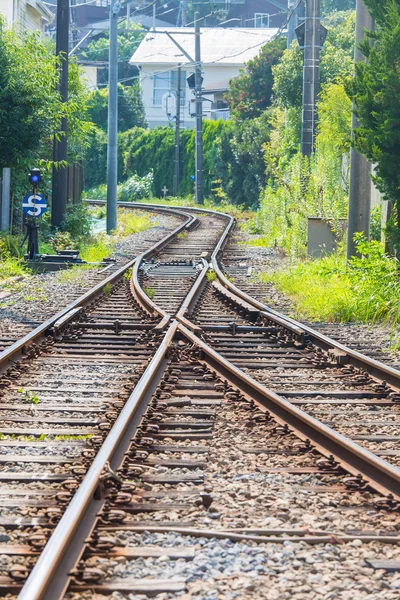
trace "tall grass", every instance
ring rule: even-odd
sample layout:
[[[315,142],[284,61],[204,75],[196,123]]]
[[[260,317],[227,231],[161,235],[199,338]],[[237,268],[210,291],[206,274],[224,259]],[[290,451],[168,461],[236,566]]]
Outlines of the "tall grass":
[[[296,265],[270,275],[262,274],[261,279],[273,282],[279,290],[287,294],[292,300],[299,316],[315,320],[338,322],[358,321],[363,323],[386,322],[396,325],[400,319],[400,292],[399,263],[397,259],[388,256],[383,251],[380,243],[375,241],[368,242],[361,236],[357,236],[357,246],[360,256],[352,258],[347,264],[344,255],[335,254]]]
[[[143,231],[145,231],[153,226],[155,224],[151,220],[150,215],[136,215],[132,210],[126,209],[118,209],[118,234],[124,236],[131,235]]]

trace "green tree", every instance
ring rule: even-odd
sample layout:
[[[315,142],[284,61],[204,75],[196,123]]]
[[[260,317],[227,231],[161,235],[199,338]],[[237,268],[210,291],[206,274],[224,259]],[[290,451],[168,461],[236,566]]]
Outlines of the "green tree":
[[[324,20],[328,30],[328,35],[322,50],[320,66],[321,84],[344,81],[352,75],[353,67],[355,17],[354,12],[332,14],[331,18]],[[295,40],[289,49],[284,52],[280,61],[272,68],[274,80],[273,90],[279,103],[285,107],[300,107],[302,100],[303,60],[303,52]]]
[[[355,8],[356,0],[321,0],[321,13],[325,16],[337,11],[354,10]]]
[[[356,74],[352,87],[352,95],[357,107],[357,115],[361,126],[355,130],[355,148],[372,162],[376,164],[374,181],[386,199],[394,201],[397,211],[397,227],[400,228],[400,173],[399,169],[400,153],[400,106],[399,102],[400,92],[400,73],[399,69],[400,53],[400,2],[393,0],[364,0],[376,20],[376,31],[370,32],[360,46],[364,56],[368,59],[368,63],[361,62],[356,65]],[[395,242],[398,246],[400,242],[400,233],[398,230]]]
[[[58,76],[56,59],[50,48],[43,43],[37,34],[25,34],[20,40],[14,31],[5,28],[4,23],[0,20],[0,166],[15,167],[37,149],[45,140],[49,140],[56,128],[60,114],[60,98],[56,91]]]
[[[146,123],[144,107],[142,100],[140,87],[138,81],[131,86],[125,86],[118,83],[118,128],[120,132],[125,131],[134,127],[146,127]],[[105,131],[107,130],[108,110],[108,86],[92,92],[89,102],[89,112],[92,122],[98,127]]]
[[[132,84],[138,77],[139,73],[137,67],[128,63],[146,33],[140,25],[135,24],[131,24],[129,30],[119,32],[118,37],[118,57],[119,61],[118,68],[118,79],[123,82],[127,79],[126,84]],[[86,48],[81,53],[82,58],[90,61],[103,62],[105,63],[104,69],[99,70],[98,81],[99,84],[106,84],[108,80],[109,40],[109,32],[107,31],[100,37],[90,42]]]
[[[230,90],[227,96],[232,116],[240,120],[258,117],[271,103],[273,80],[272,67],[276,65],[281,58],[286,47],[286,42],[285,38],[278,38],[276,40],[266,43],[255,58],[247,62],[245,68],[241,70],[240,75],[230,81]]]

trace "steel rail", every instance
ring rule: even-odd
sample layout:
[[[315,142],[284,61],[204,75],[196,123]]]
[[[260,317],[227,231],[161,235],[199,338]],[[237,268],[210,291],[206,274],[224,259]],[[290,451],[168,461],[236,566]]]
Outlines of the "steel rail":
[[[145,253],[141,255],[137,256],[108,277],[97,284],[63,309],[48,319],[0,353],[0,374],[4,373],[14,362],[24,356],[29,350],[29,346],[36,344],[44,338],[49,330],[56,322],[65,317],[72,311],[91,302],[100,295],[107,284],[112,284],[122,277],[125,272],[135,265],[136,261]],[[161,240],[152,246],[150,250],[155,252],[163,247],[189,224],[193,222],[193,216],[183,212],[171,208],[171,212],[182,218],[185,218],[185,222],[180,225]]]
[[[400,389],[400,371],[388,365],[382,363],[342,344],[317,331],[311,327],[289,317],[284,315],[255,299],[228,280],[220,267],[218,257],[220,251],[214,253],[211,260],[213,268],[221,284],[233,294],[255,307],[266,317],[272,321],[283,326],[296,335],[299,335],[299,331],[303,332],[308,335],[309,339],[324,350],[338,350],[348,362],[359,368],[365,369],[373,376],[380,380],[384,380],[394,387]]]
[[[172,322],[160,346],[134,390],[98,453],[94,461],[43,551],[19,596],[19,600],[56,600],[64,595],[70,579],[69,571],[82,556],[84,542],[93,529],[105,499],[96,496],[106,469],[116,470],[122,462],[124,453],[129,446],[132,436],[141,420],[150,399],[167,364],[166,356],[167,350],[173,339],[179,336],[198,348],[200,355],[199,361],[204,362],[248,398],[254,400],[259,406],[273,414],[276,422],[287,424],[299,438],[311,440],[321,454],[336,457],[347,471],[356,475],[361,473],[370,485],[383,494],[392,494],[396,499],[400,499],[400,470],[331,429],[252,379],[207,345],[185,326],[186,314],[198,298],[207,270],[204,261],[202,271],[178,312],[181,323],[176,320]],[[215,258],[223,246],[233,225],[233,221],[230,216],[228,225],[213,254]],[[247,301],[254,305],[252,297]],[[213,212],[198,209],[198,212]]]
[[[201,260],[203,266],[191,289],[176,314],[176,319],[193,331],[197,332],[201,332],[202,328],[194,324],[187,318],[187,314],[195,307],[199,299],[203,287],[203,283],[207,274],[209,267],[209,263],[203,257]]]
[[[174,321],[165,335],[159,347],[114,424],[84,478],[41,554],[18,596],[19,600],[54,600],[64,597],[70,580],[69,572],[79,560],[84,550],[84,542],[93,529],[105,500],[99,492],[103,476],[119,468],[130,445],[132,437],[144,414],[150,400],[167,365],[166,353],[179,324]]]
[[[255,401],[262,407],[270,412],[278,422],[288,425],[299,438],[311,440],[319,452],[325,456],[333,455],[340,463],[344,469],[354,475],[362,474],[366,481],[376,490],[384,495],[392,494],[396,499],[400,501],[400,469],[390,464],[319,421],[251,378],[205,343],[181,323],[178,329],[186,340],[198,347],[201,355],[199,359],[215,370],[222,378],[227,380],[249,398]]]

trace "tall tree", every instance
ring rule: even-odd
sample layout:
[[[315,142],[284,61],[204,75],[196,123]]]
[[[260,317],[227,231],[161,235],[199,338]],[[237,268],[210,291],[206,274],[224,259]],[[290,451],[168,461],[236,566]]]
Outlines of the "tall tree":
[[[320,66],[321,70],[321,88],[326,83],[340,82],[349,77],[353,71],[354,38],[355,24],[355,15],[353,11],[347,12],[335,13],[323,22],[328,29],[328,35],[321,52]],[[280,104],[286,107],[300,107],[302,102],[303,62],[303,53],[296,42],[293,42],[290,48],[285,51],[281,59],[272,69],[274,79],[273,90]]]
[[[118,130],[122,132],[135,127],[146,127],[147,125],[145,117],[145,113],[139,84],[136,82],[131,86],[118,85]],[[98,127],[106,131],[107,129],[108,103],[108,87],[93,91],[89,103],[89,112],[93,123]]]
[[[118,51],[119,55],[118,72],[118,79],[121,81],[125,80],[127,85],[133,84],[138,76],[139,72],[136,66],[129,64],[129,61],[141,41],[145,37],[145,32],[142,27],[136,24],[132,24],[128,31],[121,31],[118,35]],[[91,41],[85,49],[81,51],[81,56],[87,60],[103,62],[107,65],[109,57],[109,32],[106,32],[96,39]],[[98,83],[103,84],[108,83],[108,67],[106,66],[103,69],[99,70]]]
[[[255,58],[247,62],[245,68],[241,70],[241,74],[230,82],[230,90],[227,97],[232,115],[240,120],[258,117],[271,103],[273,80],[272,68],[281,58],[286,47],[286,38],[280,38],[265,44]]]
[[[356,66],[356,73],[351,90],[352,96],[357,108],[356,114],[361,126],[355,130],[354,144],[356,149],[376,165],[375,183],[386,199],[393,201],[397,210],[397,228],[400,229],[400,106],[399,102],[400,92],[400,0],[364,0],[376,21],[377,29],[369,33],[360,45],[361,52],[368,58],[368,63],[359,62]],[[400,245],[400,231],[397,231],[397,245]]]

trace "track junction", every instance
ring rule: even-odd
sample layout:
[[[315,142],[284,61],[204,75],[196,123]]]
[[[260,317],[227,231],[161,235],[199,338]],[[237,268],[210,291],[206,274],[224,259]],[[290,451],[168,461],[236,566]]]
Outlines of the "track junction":
[[[399,544],[400,506],[399,434],[400,372],[341,344],[269,308],[237,286],[240,276],[230,277],[235,250],[228,243],[235,221],[228,215],[200,209],[178,209],[130,203],[126,207],[166,212],[180,219],[181,224],[165,238],[112,273],[83,296],[0,353],[1,424],[0,457],[0,525],[4,541],[0,543],[0,553],[7,558],[6,574],[0,575],[0,594],[27,600],[55,600],[86,592],[106,597],[115,592],[128,595],[184,594],[187,588],[186,565],[195,560],[197,548],[193,540],[207,538],[264,544],[302,541],[311,544],[375,543],[378,547]],[[123,572],[111,567],[121,559],[130,566],[139,559],[155,559],[154,576],[130,567]],[[309,514],[316,498],[325,500],[331,511],[313,522]],[[159,558],[181,564],[180,573],[170,577]],[[374,558],[370,566],[395,570],[399,566]],[[274,512],[275,500],[281,495],[289,498],[288,505]],[[226,481],[233,480],[238,490],[226,493]],[[145,532],[153,535],[151,544],[142,542]],[[175,545],[167,541],[169,533],[178,535]],[[267,528],[266,516],[276,517]]]

